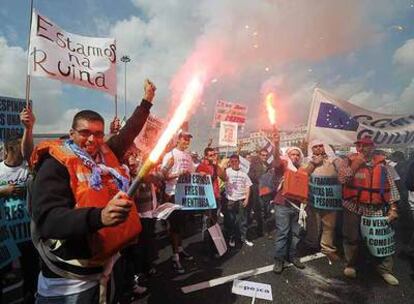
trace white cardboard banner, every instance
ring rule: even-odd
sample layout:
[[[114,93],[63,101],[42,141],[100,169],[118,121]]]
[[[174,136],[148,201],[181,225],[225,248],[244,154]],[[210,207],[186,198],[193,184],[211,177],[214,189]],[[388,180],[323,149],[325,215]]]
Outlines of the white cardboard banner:
[[[221,121],[234,122],[240,126],[244,126],[246,121],[247,110],[247,106],[243,105],[222,100],[217,100],[216,104],[214,117],[213,122],[213,127],[217,127]]]
[[[226,252],[228,248],[220,227],[218,223],[214,224],[216,225],[211,226],[208,230],[215,245],[220,256],[223,256]]]
[[[249,297],[262,299],[266,300],[273,301],[271,285],[249,281],[239,280],[235,279],[233,282],[232,291],[232,293]]]
[[[222,121],[221,123],[220,121],[219,141],[219,145],[222,146],[229,146],[236,147],[237,145],[237,130],[238,124],[233,122],[226,122]]]
[[[30,43],[30,49],[28,63],[29,75],[46,77],[89,88],[103,91],[112,95],[116,95],[116,44],[114,38],[99,38],[82,36],[66,32],[50,20],[33,10]]]
[[[319,89],[315,89],[308,121],[308,141],[315,139],[321,140],[329,144],[352,144],[358,139],[365,137],[370,137],[377,146],[405,146],[414,144],[414,114],[407,114],[397,115],[383,114],[366,110],[347,101],[338,99]]]

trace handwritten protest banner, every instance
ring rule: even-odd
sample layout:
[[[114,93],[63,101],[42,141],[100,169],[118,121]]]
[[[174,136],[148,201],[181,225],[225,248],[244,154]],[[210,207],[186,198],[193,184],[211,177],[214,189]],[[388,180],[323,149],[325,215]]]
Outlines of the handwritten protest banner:
[[[32,19],[30,42],[29,63],[29,74],[36,76],[46,77],[78,85],[89,88],[103,91],[112,95],[116,95],[116,46],[114,38],[99,38],[82,36],[70,33],[63,30],[50,20],[34,11]]]
[[[236,123],[240,126],[244,126],[246,121],[247,107],[243,105],[235,103],[225,101],[221,100],[217,100],[216,104],[214,117],[213,122],[213,127],[219,127],[220,122],[224,121],[227,122],[231,122]]]
[[[6,221],[4,205],[4,200],[0,200],[0,269],[6,265],[11,262],[19,256],[21,255],[9,231]]]
[[[310,185],[309,189],[310,197],[310,201],[313,206],[318,209],[331,210],[342,210],[342,187],[336,177],[330,177],[310,175]]]
[[[394,236],[395,232],[390,225],[386,217],[371,217],[361,216],[361,234],[365,243],[368,247],[369,251],[373,256],[380,257],[384,257],[392,255],[395,253],[395,241]]]
[[[26,100],[22,99],[0,96],[0,142],[4,142],[6,140],[11,137],[22,137],[24,129],[21,123],[19,114],[23,109],[26,105]]]
[[[214,195],[211,179],[210,175],[203,175],[195,173],[196,174],[189,174],[181,175],[178,179],[176,188],[175,199],[175,204],[182,206],[182,210],[199,210],[212,209],[216,208],[216,201]]]

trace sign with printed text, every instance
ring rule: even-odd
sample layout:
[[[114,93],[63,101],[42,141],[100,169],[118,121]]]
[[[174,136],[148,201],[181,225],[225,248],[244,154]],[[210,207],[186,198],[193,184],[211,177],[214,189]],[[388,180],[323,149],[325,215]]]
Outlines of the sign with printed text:
[[[342,187],[336,177],[331,177],[310,175],[310,183],[309,187],[310,201],[313,207],[318,209],[331,210],[342,210]]]
[[[239,280],[235,279],[237,280],[233,280],[232,293],[249,297],[262,299],[266,300],[273,301],[271,285],[249,281]]]
[[[26,100],[22,99],[0,96],[0,142],[4,142],[6,140],[11,137],[22,137],[23,135],[24,128],[20,120],[20,113],[26,105]]]
[[[361,216],[361,234],[364,241],[370,252],[373,256],[380,257],[384,257],[389,256],[394,254],[396,249],[395,239],[394,237],[395,233],[393,229],[389,223],[386,217],[371,217]]]
[[[213,127],[218,127],[221,121],[237,123],[240,126],[244,126],[246,121],[247,107],[243,105],[235,103],[224,101],[219,99],[216,103],[215,112],[213,122]]]
[[[181,175],[178,179],[176,187],[175,198],[175,204],[182,206],[182,210],[197,210],[214,209],[217,207],[211,180],[211,177],[208,175],[203,175],[195,173],[189,174]]]
[[[8,264],[17,258],[17,257],[21,255],[10,233],[6,220],[4,205],[4,200],[0,200],[0,268],[1,268]]]
[[[50,20],[34,11],[32,18],[29,59],[29,74],[36,76],[46,77],[89,88],[103,91],[112,95],[116,94],[116,46],[114,38],[105,38],[87,37],[74,34],[65,31]]]
[[[163,125],[163,121],[160,119],[152,115],[150,115],[147,120],[142,130],[139,134],[134,141],[136,147],[145,153],[149,153],[156,143],[161,133]]]
[[[10,198],[6,200],[4,205],[6,221],[11,235],[16,243],[19,243],[31,240],[30,227],[30,217],[27,210],[26,201],[18,198]],[[26,195],[26,192],[23,193]]]
[[[317,139],[330,144],[352,144],[358,139],[365,137],[370,137],[377,146],[387,146],[392,147],[412,145],[414,142],[414,114],[409,114],[393,115],[386,113],[381,113],[373,112],[355,105],[347,101],[341,100],[319,89],[316,89],[313,96],[308,122],[308,142],[314,139]]]
[[[237,129],[238,125],[237,123],[229,122],[222,122],[224,121],[220,122],[219,141],[219,145],[222,146],[227,146],[236,147],[237,145],[237,134],[238,130]]]

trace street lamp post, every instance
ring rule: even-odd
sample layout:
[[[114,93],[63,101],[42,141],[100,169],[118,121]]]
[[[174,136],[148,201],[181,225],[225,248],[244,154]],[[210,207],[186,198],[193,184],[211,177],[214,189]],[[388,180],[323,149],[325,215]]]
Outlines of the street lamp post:
[[[124,62],[124,116],[123,121],[126,122],[127,104],[127,62],[128,64],[131,60],[129,56],[125,55],[123,56],[122,56],[120,60],[123,62]]]

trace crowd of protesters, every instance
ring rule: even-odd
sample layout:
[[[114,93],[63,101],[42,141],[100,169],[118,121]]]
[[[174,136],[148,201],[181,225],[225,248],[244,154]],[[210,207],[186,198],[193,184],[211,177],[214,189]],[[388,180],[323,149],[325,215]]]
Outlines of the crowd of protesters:
[[[322,252],[332,263],[344,257],[346,265],[342,274],[351,279],[357,277],[359,263],[368,259],[372,261],[381,277],[390,285],[398,285],[399,281],[393,273],[392,255],[377,257],[362,253],[363,241],[360,230],[361,217],[385,216],[392,225],[398,217],[403,234],[404,254],[414,258],[414,162],[409,162],[400,151],[389,156],[377,149],[370,138],[364,137],[355,142],[356,152],[345,156],[338,156],[327,141],[313,140],[305,151],[300,147],[290,147],[282,154],[279,145],[279,135],[276,129],[273,135],[273,156],[264,148],[244,157],[239,153],[220,159],[218,151],[207,143],[202,160],[189,151],[193,135],[184,129],[178,133],[175,147],[166,152],[159,163],[154,165],[142,179],[135,194],[131,198],[125,193],[147,157],[140,148],[133,145],[133,141],[142,129],[149,114],[156,88],[151,82],[145,82],[143,100],[122,128],[118,119],[112,122],[109,137],[104,135],[104,119],[97,113],[88,109],[75,114],[68,138],[44,142],[34,147],[32,134],[35,118],[30,108],[24,109],[20,116],[25,130],[22,139],[8,139],[4,145],[4,159],[0,164],[0,173],[2,208],[7,207],[7,200],[18,197],[26,206],[25,215],[31,218],[31,240],[25,240],[17,244],[21,254],[19,260],[24,283],[24,303],[97,303],[105,299],[109,303],[117,303],[126,294],[138,296],[148,293],[144,278],[160,275],[155,262],[158,255],[156,229],[158,220],[154,216],[154,210],[174,204],[177,181],[180,176],[195,173],[210,176],[217,208],[204,211],[175,210],[162,222],[168,233],[171,246],[171,266],[176,275],[186,273],[186,262],[195,259],[182,243],[186,225],[199,225],[191,219],[195,213],[202,213],[205,225],[209,227],[223,223],[225,240],[232,251],[242,246],[255,247],[249,229],[256,221],[255,237],[266,235],[268,240],[274,239],[274,273],[281,274],[288,261],[301,270],[306,267],[300,258],[299,247]],[[331,208],[321,208],[318,195],[313,192],[317,180],[325,180],[320,189],[334,189],[331,199],[337,204]],[[212,259],[222,258],[210,237],[206,239],[208,251]],[[13,265],[9,264],[1,269],[1,282],[6,281]],[[293,188],[301,189],[307,196],[291,193]],[[293,186],[289,181],[294,176],[300,183]],[[248,159],[249,167],[241,166]]]

